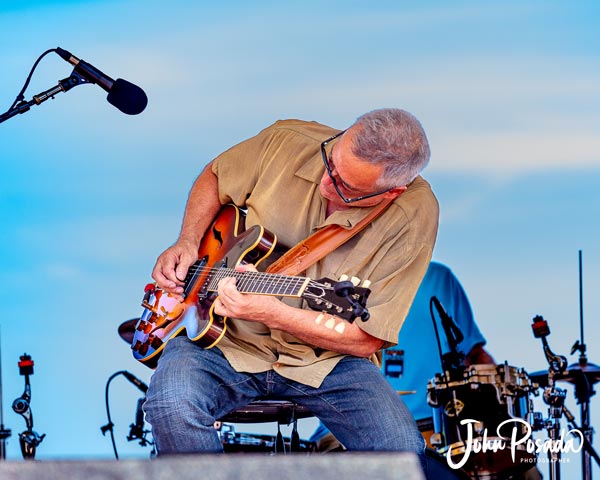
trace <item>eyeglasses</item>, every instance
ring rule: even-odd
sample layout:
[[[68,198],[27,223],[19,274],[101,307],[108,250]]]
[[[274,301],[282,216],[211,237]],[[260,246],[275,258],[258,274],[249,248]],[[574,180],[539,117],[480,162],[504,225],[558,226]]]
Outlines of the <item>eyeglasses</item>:
[[[326,146],[331,142],[345,133],[345,129],[322,142],[321,147],[322,158],[327,172],[332,181],[334,188],[342,200],[346,203],[351,203],[383,194],[390,191],[396,187],[389,188],[375,193],[349,198],[346,197],[339,188],[338,183],[334,175],[326,150]]]

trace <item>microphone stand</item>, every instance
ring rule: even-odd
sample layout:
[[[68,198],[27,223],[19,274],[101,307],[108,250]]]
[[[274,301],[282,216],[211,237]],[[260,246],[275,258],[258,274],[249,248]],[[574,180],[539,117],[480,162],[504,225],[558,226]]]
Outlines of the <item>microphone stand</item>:
[[[145,396],[138,399],[137,404],[135,418],[135,422],[130,425],[130,429],[129,434],[126,438],[128,441],[139,440],[139,445],[143,447],[150,445],[154,445],[154,442],[150,441],[147,437],[152,431],[144,429],[144,415],[142,407],[146,399]]]
[[[30,101],[20,101],[15,107],[0,115],[0,123],[1,123],[19,114],[22,114],[30,110],[31,106],[39,105],[50,98],[54,98],[59,93],[68,91],[74,87],[89,82],[74,70],[71,75],[68,77],[59,81],[57,85],[36,95],[34,95]]]
[[[7,440],[11,435],[11,429],[7,429],[4,425],[3,410],[3,402],[2,381],[2,377],[1,338],[0,334],[0,461],[6,460],[6,448]]]

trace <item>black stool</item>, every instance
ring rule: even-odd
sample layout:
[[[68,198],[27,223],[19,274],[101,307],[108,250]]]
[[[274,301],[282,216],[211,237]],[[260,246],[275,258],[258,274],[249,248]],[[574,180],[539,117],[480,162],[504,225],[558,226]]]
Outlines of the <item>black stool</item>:
[[[257,400],[239,409],[233,411],[221,418],[219,422],[242,423],[262,423],[277,422],[277,435],[274,442],[264,435],[242,436],[231,431],[225,433],[224,444],[225,451],[272,451],[276,453],[285,453],[285,443],[279,426],[294,424],[289,444],[289,452],[299,452],[314,451],[314,446],[308,442],[301,442],[297,430],[297,419],[314,416],[307,408],[290,401],[278,400]]]

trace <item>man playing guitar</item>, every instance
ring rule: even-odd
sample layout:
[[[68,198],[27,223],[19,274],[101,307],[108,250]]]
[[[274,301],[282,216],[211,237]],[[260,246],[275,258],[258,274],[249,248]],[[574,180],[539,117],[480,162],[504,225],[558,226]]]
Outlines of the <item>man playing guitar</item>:
[[[213,304],[214,313],[227,318],[227,330],[216,345],[203,349],[182,334],[165,344],[151,380],[144,409],[154,435],[159,454],[223,451],[213,424],[218,419],[256,399],[282,399],[303,405],[316,415],[349,450],[407,451],[416,453],[424,465],[424,442],[411,415],[379,370],[380,351],[397,343],[398,333],[431,258],[438,225],[438,204],[428,184],[419,174],[429,161],[429,144],[419,121],[401,109],[380,109],[361,116],[350,128],[341,132],[315,122],[293,120],[279,121],[213,159],[196,180],[189,195],[180,234],[175,244],[160,255],[152,273],[158,287],[176,301],[185,301],[188,270],[198,259],[199,244],[223,205],[232,203],[247,209],[246,226],[260,225],[277,236],[280,243],[291,247],[329,223],[351,228],[381,202],[391,201],[385,211],[362,231],[303,272],[310,278],[352,276],[370,280],[369,319],[349,322],[335,315],[307,308],[301,299],[239,292],[235,276],[226,276],[218,281],[218,294]],[[253,265],[237,265],[239,271],[254,271]]]

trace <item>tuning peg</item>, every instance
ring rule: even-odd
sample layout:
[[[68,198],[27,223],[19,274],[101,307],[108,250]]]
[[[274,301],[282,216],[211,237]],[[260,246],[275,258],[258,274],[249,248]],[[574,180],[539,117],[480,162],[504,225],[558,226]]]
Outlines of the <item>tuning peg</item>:
[[[360,283],[360,279],[357,277],[353,276],[350,280],[351,282],[354,286],[358,286]]]
[[[343,282],[348,280],[348,275],[344,274],[342,274],[339,279],[340,282]]]
[[[372,282],[369,280],[364,280],[363,285],[362,283],[362,288],[368,289],[370,286]]]

